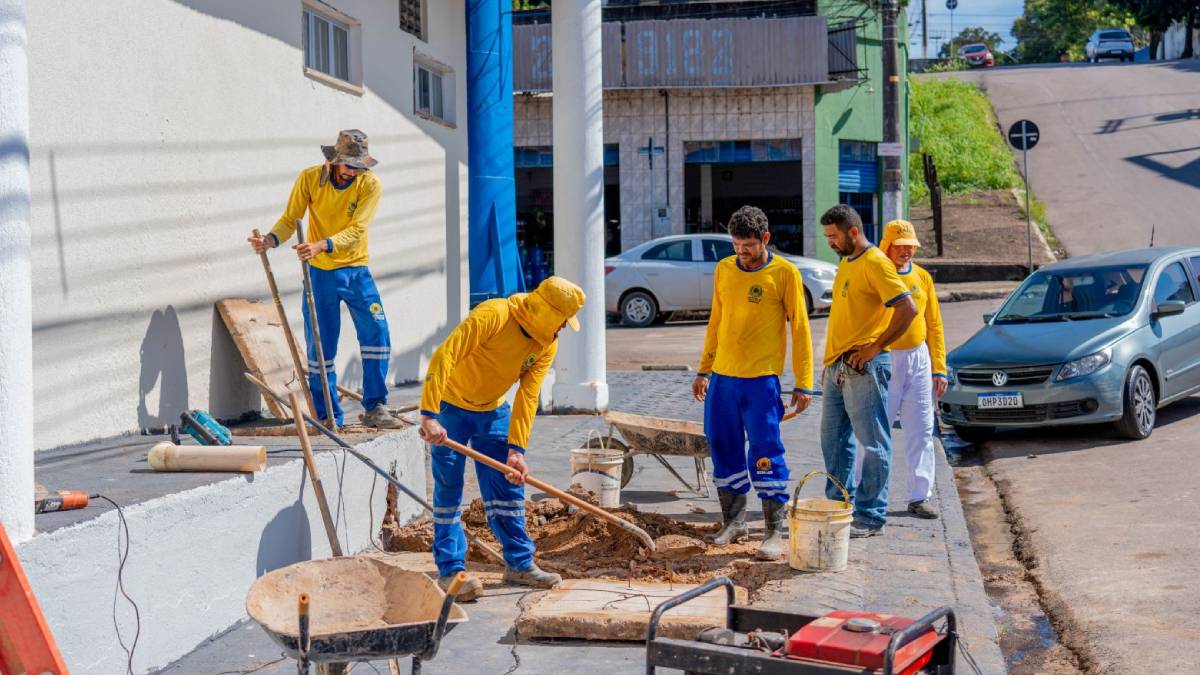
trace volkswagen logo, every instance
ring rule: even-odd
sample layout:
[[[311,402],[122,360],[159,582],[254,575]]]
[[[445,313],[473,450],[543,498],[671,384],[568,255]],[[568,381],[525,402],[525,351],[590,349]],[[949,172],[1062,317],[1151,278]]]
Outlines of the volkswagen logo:
[[[1007,382],[1008,378],[1008,374],[1002,370],[995,370],[992,375],[992,383],[998,387],[1004,386]]]

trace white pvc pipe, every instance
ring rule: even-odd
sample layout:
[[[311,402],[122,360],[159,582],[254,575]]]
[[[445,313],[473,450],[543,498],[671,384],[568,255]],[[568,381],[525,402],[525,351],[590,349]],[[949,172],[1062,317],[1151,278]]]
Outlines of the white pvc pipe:
[[[0,519],[14,544],[33,537],[34,449],[33,428],[30,191],[28,130],[29,120],[26,0],[0,0]]]
[[[153,470],[159,472],[255,472],[264,470],[266,465],[266,446],[233,445],[227,446],[181,446],[168,442],[160,442],[149,450],[147,461]]]
[[[601,0],[565,0],[552,5],[553,106],[554,272],[580,285],[588,297],[579,318],[583,328],[579,334],[563,331],[556,361],[553,406],[558,411],[603,412],[607,407],[604,276],[604,200]]]

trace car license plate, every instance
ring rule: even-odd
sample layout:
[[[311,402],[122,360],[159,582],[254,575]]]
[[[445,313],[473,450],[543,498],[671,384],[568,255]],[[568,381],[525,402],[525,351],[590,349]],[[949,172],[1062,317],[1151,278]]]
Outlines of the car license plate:
[[[978,409],[1022,408],[1024,403],[1021,392],[1000,392],[998,393],[979,394],[977,398]]]
[[[1109,50],[1108,53],[1111,54],[1115,54],[1117,55],[1122,54],[1122,50]]]

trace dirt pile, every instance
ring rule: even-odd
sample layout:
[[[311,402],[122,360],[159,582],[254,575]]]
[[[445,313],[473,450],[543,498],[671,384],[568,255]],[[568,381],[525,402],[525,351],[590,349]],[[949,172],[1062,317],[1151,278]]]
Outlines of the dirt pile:
[[[640,511],[630,503],[611,511],[615,515],[644,529],[658,544],[659,549],[686,553],[683,559],[661,560],[620,528],[584,512],[572,510],[557,499],[550,498],[536,502],[526,502],[527,529],[537,548],[535,559],[542,568],[559,573],[568,578],[602,578],[699,583],[718,575],[729,576],[738,584],[753,590],[770,580],[789,577],[792,573],[785,563],[763,563],[752,560],[758,545],[757,539],[720,547],[703,544],[703,537],[718,530],[717,523],[698,525],[681,522],[665,515]],[[425,518],[402,527],[385,521],[382,537],[386,550],[394,552],[431,550],[433,538],[432,521]],[[482,541],[499,546],[487,523],[482,501],[476,498],[463,512],[462,521],[465,527]],[[480,563],[492,563],[485,553],[470,544],[467,559]]]

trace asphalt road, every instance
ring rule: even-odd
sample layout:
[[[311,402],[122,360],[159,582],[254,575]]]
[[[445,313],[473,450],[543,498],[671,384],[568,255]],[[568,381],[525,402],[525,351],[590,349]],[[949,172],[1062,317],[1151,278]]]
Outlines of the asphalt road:
[[[1084,655],[1087,663],[1102,673],[1148,672],[1177,673],[1200,671],[1200,654],[1188,646],[1200,641],[1200,595],[1194,589],[1200,570],[1200,461],[1195,439],[1200,437],[1200,395],[1160,410],[1160,424],[1149,439],[1139,442],[1122,441],[1107,427],[1067,427],[1060,430],[1004,434],[984,446],[987,470],[1018,519],[1021,550],[1035,562],[1031,574],[1037,579],[1053,613],[1066,621],[1062,638]],[[643,364],[693,363],[703,341],[704,323],[694,322],[638,330],[613,328],[608,332],[610,369],[638,369]],[[999,300],[942,304],[949,347],[961,344],[982,326],[981,315],[997,308]],[[822,353],[826,320],[812,322],[816,354]]]
[[[1153,225],[1155,245],[1196,245],[1200,240],[1195,220],[1200,205],[1200,60],[1151,63],[1062,64],[977,71],[955,75],[979,82],[991,98],[1003,129],[1022,118],[1036,122],[1042,134],[1038,146],[1028,153],[1034,195],[1048,203],[1047,217],[1052,228],[1072,256],[1118,249],[1148,246]]]

